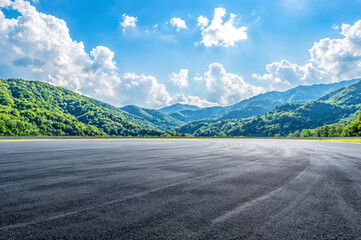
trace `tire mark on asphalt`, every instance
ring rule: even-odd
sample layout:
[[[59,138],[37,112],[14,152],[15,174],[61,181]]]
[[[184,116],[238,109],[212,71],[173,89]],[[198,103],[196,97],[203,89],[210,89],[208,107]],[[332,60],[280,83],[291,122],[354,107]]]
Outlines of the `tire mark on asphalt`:
[[[310,166],[307,166],[306,168],[295,177],[288,182],[287,184],[283,185],[278,188],[264,195],[247,202],[235,208],[216,218],[212,220],[213,225],[214,224],[218,223],[223,222],[236,215],[237,215],[248,208],[266,200],[267,200],[272,197],[277,195],[282,191],[290,184],[295,181],[296,181],[304,176],[307,171],[309,170]]]
[[[297,193],[297,196],[292,198],[289,204],[278,212],[266,219],[266,220],[262,225],[257,231],[257,233],[260,229],[261,231],[268,228],[270,224],[281,219],[286,216],[305,199],[307,198],[306,196],[315,188],[317,184],[320,180],[320,178],[316,178],[318,179],[313,179],[312,183],[308,184],[305,190],[302,192]]]
[[[341,162],[335,162],[335,168],[329,174],[331,180],[328,185],[335,197],[337,201],[337,205],[346,221],[348,221],[353,228],[360,232],[361,228],[361,218],[359,200],[360,195],[355,187],[359,186],[352,180],[353,177],[350,171],[346,171],[343,169],[347,163],[343,161]],[[361,172],[354,167],[354,162],[352,161],[347,162],[353,164],[348,168],[354,170],[355,172],[354,174],[358,176]],[[338,155],[348,156],[343,154],[333,153],[332,154],[335,160],[338,159]],[[340,188],[340,182],[344,182],[349,183],[344,187]],[[345,196],[352,193],[357,193],[352,196],[349,195],[347,199]],[[354,187],[354,191],[350,190]]]
[[[71,216],[76,215],[80,213],[90,211],[95,209],[100,208],[106,207],[111,205],[123,202],[128,200],[145,196],[145,195],[160,191],[180,185],[191,182],[197,180],[218,175],[225,171],[231,170],[236,167],[232,166],[227,168],[194,178],[188,179],[153,189],[128,196],[118,199],[113,200],[102,204],[68,212],[63,214],[54,215],[45,219],[41,219],[27,222],[23,223],[19,223],[6,226],[0,227],[0,230],[7,230],[16,228],[25,227],[29,225],[33,225],[51,221]],[[282,151],[278,149],[271,154],[265,157],[262,157],[247,163],[241,165],[242,167],[244,166],[253,164],[266,159],[271,158]]]

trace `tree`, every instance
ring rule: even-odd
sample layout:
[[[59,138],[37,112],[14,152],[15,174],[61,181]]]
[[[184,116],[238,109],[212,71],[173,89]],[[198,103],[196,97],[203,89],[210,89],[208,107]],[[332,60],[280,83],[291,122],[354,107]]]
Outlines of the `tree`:
[[[218,136],[218,137],[223,138],[227,137],[227,136],[223,131],[219,133]]]
[[[303,129],[300,135],[300,137],[310,137],[311,135],[311,134],[310,130],[306,129]]]

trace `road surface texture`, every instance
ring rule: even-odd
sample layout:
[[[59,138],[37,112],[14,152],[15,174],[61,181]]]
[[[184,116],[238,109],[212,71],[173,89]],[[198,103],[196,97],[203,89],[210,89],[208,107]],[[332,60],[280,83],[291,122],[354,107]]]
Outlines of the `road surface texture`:
[[[361,239],[361,144],[304,141],[260,140],[190,140],[108,140],[30,141],[0,142],[0,239],[283,239]]]

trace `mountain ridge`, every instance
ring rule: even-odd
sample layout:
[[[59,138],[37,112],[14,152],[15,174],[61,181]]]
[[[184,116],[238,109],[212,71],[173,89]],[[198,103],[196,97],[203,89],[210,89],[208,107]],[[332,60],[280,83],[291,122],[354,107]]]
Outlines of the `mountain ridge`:
[[[360,91],[361,93],[361,81],[337,90],[331,93],[326,94],[315,101],[308,102],[303,104],[294,104],[288,103],[278,106],[272,111],[264,115],[243,119],[214,120],[210,121],[204,120],[187,123],[176,130],[180,133],[194,134],[196,136],[216,136],[220,135],[233,136],[251,136],[255,137],[262,136],[273,136],[277,135],[286,136],[291,133],[305,129],[314,128],[329,124],[342,123],[348,124],[353,121],[360,108],[361,104]]]
[[[202,108],[194,105],[186,104],[177,103],[175,104],[158,109],[160,111],[164,113],[169,115],[170,114],[186,110],[199,110]]]
[[[304,103],[315,100],[329,92],[336,90],[360,81],[361,79],[354,79],[328,84],[317,84],[306,86],[300,86],[284,91],[272,91],[257,95],[229,106],[221,107],[222,106],[203,108],[196,111],[190,111],[188,110],[170,114],[172,117],[185,122],[188,122],[206,119],[221,119],[219,120],[246,118],[265,114],[269,112],[277,106],[286,103]]]
[[[154,109],[152,109],[142,108],[135,105],[128,105],[123,107],[120,109],[131,114],[135,116],[137,116],[150,122],[155,125],[159,129],[165,131],[171,130],[185,123],[183,122],[173,118],[170,116],[158,110]]]

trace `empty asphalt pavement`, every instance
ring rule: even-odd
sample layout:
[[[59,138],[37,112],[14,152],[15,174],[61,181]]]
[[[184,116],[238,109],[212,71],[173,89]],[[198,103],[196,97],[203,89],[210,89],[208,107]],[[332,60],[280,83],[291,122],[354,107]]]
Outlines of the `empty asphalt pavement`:
[[[284,239],[361,239],[361,144],[302,141],[262,140],[187,140],[85,140],[0,142],[0,239]]]

